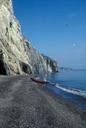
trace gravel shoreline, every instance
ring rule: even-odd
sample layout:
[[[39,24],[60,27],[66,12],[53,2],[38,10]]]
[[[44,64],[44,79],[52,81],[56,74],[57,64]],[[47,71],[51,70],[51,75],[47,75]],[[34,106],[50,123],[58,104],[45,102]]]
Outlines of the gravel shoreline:
[[[1,75],[0,80],[0,128],[86,128],[86,111],[85,109],[81,109],[77,107],[71,103],[68,102],[63,98],[59,96],[57,96],[50,92],[42,86],[36,84],[30,80],[30,76],[20,76],[2,77]]]

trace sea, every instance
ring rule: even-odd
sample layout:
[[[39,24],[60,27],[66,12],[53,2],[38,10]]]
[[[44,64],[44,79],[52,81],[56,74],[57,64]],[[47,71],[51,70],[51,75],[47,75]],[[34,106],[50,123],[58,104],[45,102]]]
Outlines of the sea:
[[[63,70],[58,73],[53,74],[45,76],[48,81],[50,81],[50,83],[45,85],[46,88],[51,91],[57,95],[64,97],[65,99],[73,103],[82,108],[86,109],[86,70],[84,71],[73,71],[75,70],[71,71],[73,70],[67,71],[63,71]]]

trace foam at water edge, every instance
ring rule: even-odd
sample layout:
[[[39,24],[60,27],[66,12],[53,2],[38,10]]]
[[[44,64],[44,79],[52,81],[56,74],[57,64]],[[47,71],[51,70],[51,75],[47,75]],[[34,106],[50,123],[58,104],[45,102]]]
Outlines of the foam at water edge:
[[[81,96],[85,98],[86,98],[86,91],[84,91],[77,89],[72,88],[68,89],[70,88],[65,88],[61,86],[58,84],[56,84],[56,87],[66,92],[77,95]]]

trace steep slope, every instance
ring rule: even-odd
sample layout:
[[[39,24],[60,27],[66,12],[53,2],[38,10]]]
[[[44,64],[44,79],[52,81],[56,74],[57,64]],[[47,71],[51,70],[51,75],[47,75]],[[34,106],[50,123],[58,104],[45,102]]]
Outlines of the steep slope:
[[[14,74],[35,73],[40,73],[45,72],[43,73],[49,72],[51,73],[57,71],[57,63],[55,61],[51,60],[52,61],[47,61],[44,57],[33,48],[31,44],[22,34],[20,25],[18,21],[14,15],[13,10],[12,4],[12,0],[0,0],[0,74]],[[52,69],[52,64],[55,67],[53,68]],[[47,59],[49,59],[48,57]]]

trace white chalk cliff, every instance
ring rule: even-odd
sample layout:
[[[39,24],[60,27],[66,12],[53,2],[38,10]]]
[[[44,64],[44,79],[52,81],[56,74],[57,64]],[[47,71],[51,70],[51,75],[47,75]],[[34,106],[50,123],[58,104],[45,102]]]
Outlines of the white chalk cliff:
[[[13,11],[12,0],[0,0],[0,74],[8,75],[13,74],[20,74],[29,73],[27,74],[34,73],[45,73],[49,72],[50,73],[58,71],[57,64],[55,61],[49,58],[42,55],[35,50],[37,49],[34,49],[29,41],[23,36],[21,31],[21,27],[18,21],[15,16]]]

